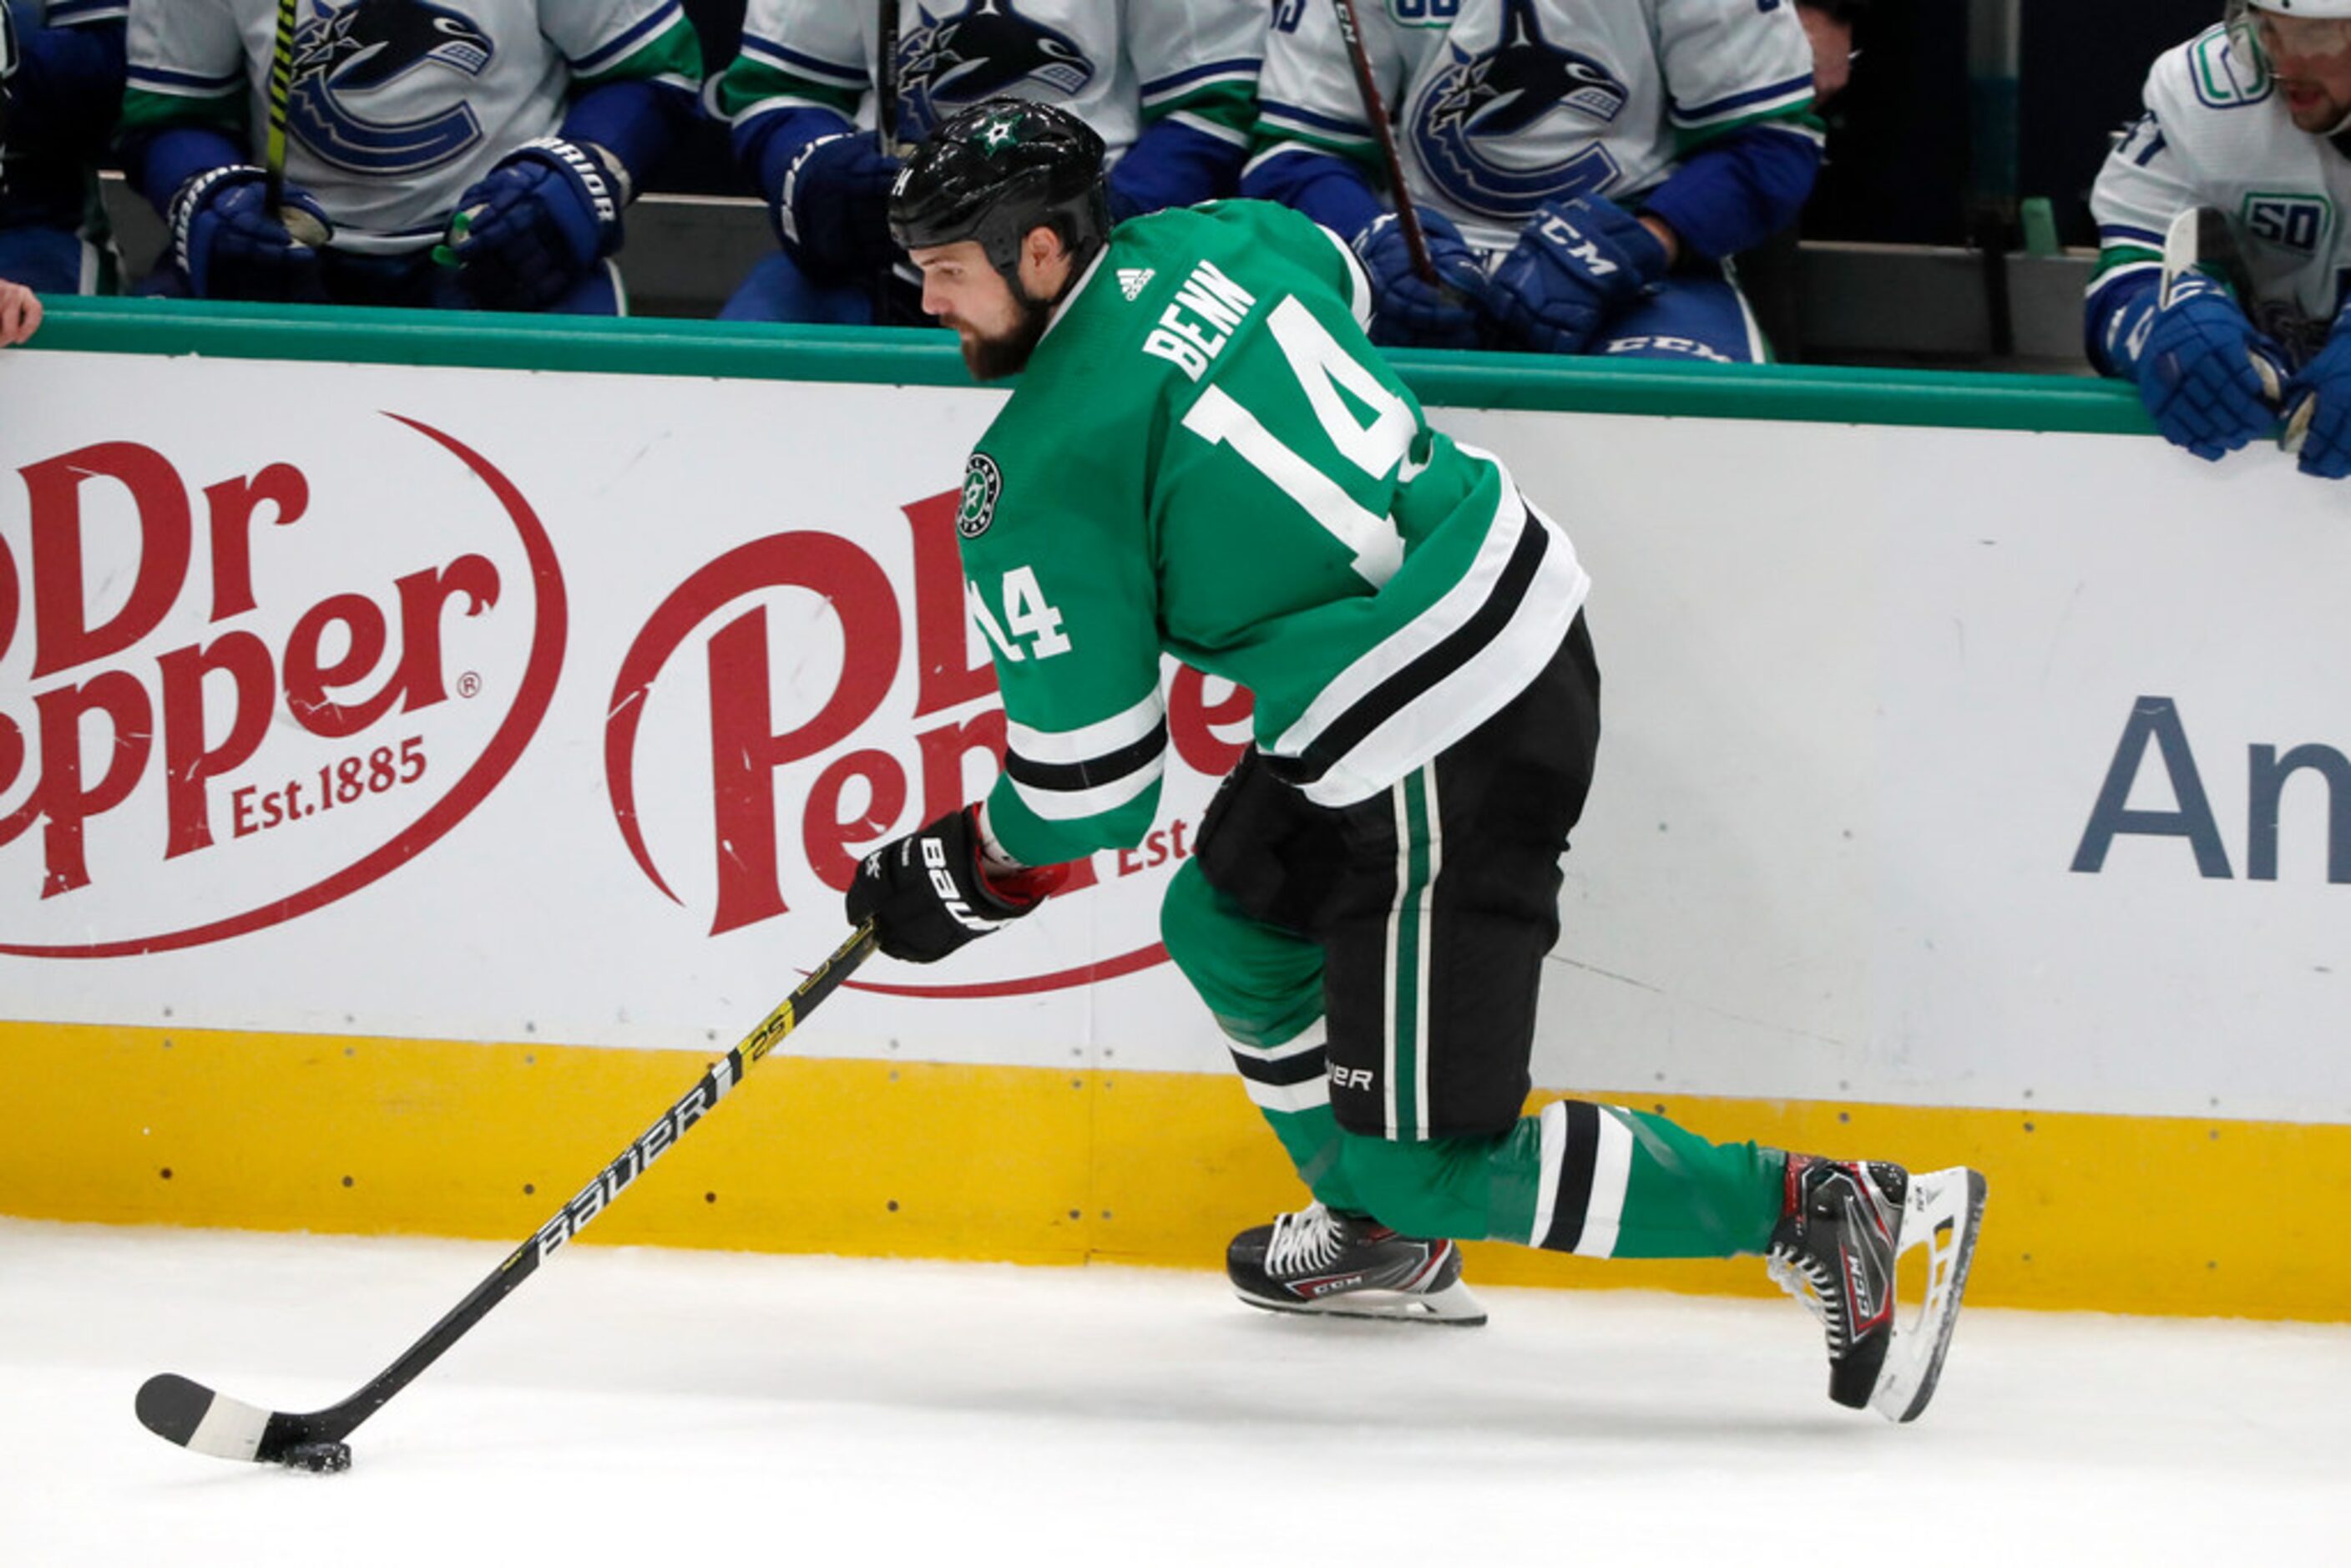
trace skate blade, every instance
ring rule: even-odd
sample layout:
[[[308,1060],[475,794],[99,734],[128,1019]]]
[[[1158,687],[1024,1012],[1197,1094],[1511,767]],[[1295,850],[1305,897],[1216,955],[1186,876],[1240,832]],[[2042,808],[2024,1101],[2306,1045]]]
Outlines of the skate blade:
[[[1362,1291],[1311,1302],[1274,1299],[1235,1289],[1239,1301],[1260,1309],[1296,1315],[1417,1322],[1461,1327],[1476,1327],[1487,1322],[1487,1311],[1465,1284],[1458,1282],[1441,1291],[1426,1294],[1406,1294],[1392,1291]]]
[[[1898,1302],[1886,1357],[1868,1400],[1870,1407],[1892,1422],[1910,1422],[1921,1415],[1934,1394],[1956,1322],[1985,1207],[1987,1184],[1981,1174],[1963,1166],[1911,1176],[1897,1239],[1896,1261],[1914,1247],[1928,1247],[1928,1283],[1916,1308],[1906,1312]]]

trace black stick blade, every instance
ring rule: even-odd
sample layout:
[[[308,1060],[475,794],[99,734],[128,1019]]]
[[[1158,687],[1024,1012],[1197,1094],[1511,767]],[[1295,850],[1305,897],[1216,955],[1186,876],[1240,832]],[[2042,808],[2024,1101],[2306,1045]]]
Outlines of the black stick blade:
[[[137,1392],[134,1409],[141,1423],[162,1437],[190,1449],[225,1458],[256,1460],[270,1420],[270,1413],[222,1396],[178,1375],[163,1374],[150,1378]]]

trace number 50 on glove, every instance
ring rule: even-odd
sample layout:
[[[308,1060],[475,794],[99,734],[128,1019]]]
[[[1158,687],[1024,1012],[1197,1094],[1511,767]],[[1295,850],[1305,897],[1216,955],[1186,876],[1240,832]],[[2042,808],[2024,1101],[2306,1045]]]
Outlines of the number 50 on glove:
[[[1033,868],[991,877],[982,865],[977,808],[967,806],[866,856],[846,894],[847,916],[852,925],[872,921],[878,946],[889,956],[918,963],[932,963],[1034,909],[1069,878],[1069,866]]]

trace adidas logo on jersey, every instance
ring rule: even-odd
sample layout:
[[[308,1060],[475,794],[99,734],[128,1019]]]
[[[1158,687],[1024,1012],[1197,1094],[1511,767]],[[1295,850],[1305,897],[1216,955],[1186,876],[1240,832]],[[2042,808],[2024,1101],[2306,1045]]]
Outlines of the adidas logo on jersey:
[[[1155,276],[1155,268],[1120,268],[1117,273],[1118,283],[1123,296],[1129,302],[1136,299]]]

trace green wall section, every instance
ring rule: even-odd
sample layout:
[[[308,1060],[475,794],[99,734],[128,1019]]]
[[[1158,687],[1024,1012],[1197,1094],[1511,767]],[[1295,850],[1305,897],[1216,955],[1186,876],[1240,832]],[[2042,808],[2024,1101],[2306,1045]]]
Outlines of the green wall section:
[[[430,365],[489,369],[937,386],[972,385],[948,331],[749,325],[667,319],[610,319],[101,298],[55,300],[29,350]],[[2152,435],[2135,392],[2120,382],[2084,378],[1772,365],[1721,366],[1547,358],[1496,353],[1402,351],[1391,356],[1424,403],[1455,407]]]

